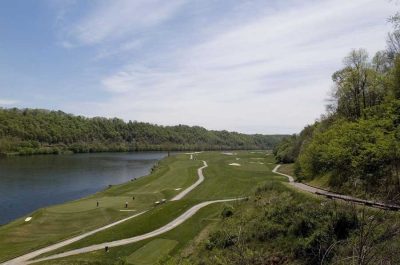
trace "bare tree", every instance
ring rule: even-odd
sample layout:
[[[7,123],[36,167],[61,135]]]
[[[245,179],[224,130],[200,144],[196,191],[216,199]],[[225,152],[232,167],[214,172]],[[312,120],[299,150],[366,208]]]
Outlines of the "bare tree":
[[[380,74],[383,74],[388,72],[393,65],[393,62],[390,60],[389,55],[387,51],[378,51],[375,55],[372,60],[372,66],[375,71]]]
[[[394,31],[388,34],[387,41],[388,51],[391,58],[394,59],[396,55],[396,54],[400,54],[400,11],[393,16],[389,18],[389,22],[393,23]]]
[[[394,59],[395,55],[400,53],[400,30],[395,30],[394,32],[388,33],[387,41],[388,51],[391,58]]]

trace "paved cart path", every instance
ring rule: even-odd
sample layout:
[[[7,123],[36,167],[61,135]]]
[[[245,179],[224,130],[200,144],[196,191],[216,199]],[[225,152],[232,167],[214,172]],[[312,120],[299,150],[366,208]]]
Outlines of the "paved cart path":
[[[33,258],[43,254],[60,248],[70,244],[78,241],[84,238],[114,226],[122,223],[133,218],[143,214],[148,211],[144,211],[139,213],[107,225],[86,233],[80,235],[40,249],[26,254],[8,261],[1,264],[5,265],[16,264],[28,264],[28,260],[33,259]],[[200,183],[204,181],[204,177],[202,171],[202,170],[208,166],[206,162],[207,161],[203,161],[203,166],[198,169],[198,175],[199,179],[192,185],[175,196],[171,201],[176,201],[181,199],[200,184]]]
[[[384,209],[395,210],[400,210],[400,206],[373,201],[356,198],[351,196],[334,193],[329,191],[318,188],[308,185],[302,183],[296,182],[292,176],[279,172],[277,171],[281,165],[277,165],[272,171],[274,173],[287,177],[291,185],[300,190],[324,196],[328,198],[334,199],[338,199],[346,201],[353,202],[366,205],[371,207]]]
[[[29,264],[37,262],[60,258],[94,251],[99,250],[103,250],[107,246],[110,248],[124,245],[129,244],[143,240],[160,235],[169,231],[175,228],[184,222],[191,217],[202,208],[211,204],[216,203],[224,202],[235,201],[243,199],[242,197],[237,199],[229,199],[208,201],[200,203],[194,206],[178,217],[169,223],[151,232],[141,235],[133,237],[94,245],[78,249],[73,250],[43,258],[31,261],[27,261],[19,264]]]
[[[70,244],[80,240],[84,238],[114,226],[143,214],[148,211],[144,211],[139,213],[132,216],[128,217],[107,225],[91,231],[80,235],[69,239],[46,247],[29,253],[24,255],[8,261],[1,264],[8,264],[6,265],[13,264],[26,264],[26,260],[27,261],[42,254],[52,251]]]
[[[204,176],[202,170],[208,166],[206,162],[207,161],[203,161],[204,166],[200,167],[197,172],[198,174],[198,180],[193,184],[192,185],[181,192],[173,198],[170,200],[173,201],[179,200],[181,199],[190,192],[194,189],[204,181]]]

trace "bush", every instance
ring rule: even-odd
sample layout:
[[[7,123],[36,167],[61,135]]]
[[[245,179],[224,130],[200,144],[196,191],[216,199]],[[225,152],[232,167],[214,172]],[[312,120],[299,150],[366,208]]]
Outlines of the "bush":
[[[207,250],[211,250],[216,247],[217,248],[224,249],[233,246],[237,242],[238,236],[234,234],[227,233],[227,232],[218,231],[214,233],[213,233],[206,244],[206,248]]]
[[[228,218],[232,216],[233,214],[234,209],[233,206],[227,206],[222,210],[221,214],[223,218]]]

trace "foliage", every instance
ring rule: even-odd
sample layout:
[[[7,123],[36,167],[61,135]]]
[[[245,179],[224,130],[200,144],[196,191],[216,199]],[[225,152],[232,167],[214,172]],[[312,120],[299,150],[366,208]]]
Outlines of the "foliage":
[[[221,214],[222,217],[225,218],[231,217],[234,213],[234,208],[231,206],[225,206]]]
[[[292,163],[295,161],[302,149],[304,144],[312,137],[314,129],[315,129],[316,125],[310,125],[305,127],[299,135],[294,135],[283,138],[275,147],[273,152],[278,163]]]
[[[336,120],[334,124],[324,131],[320,131],[315,134],[312,140],[300,155],[298,159],[298,164],[301,169],[300,174],[303,179],[310,179],[327,174],[330,175],[330,185],[334,187],[337,186],[347,187],[349,191],[360,190],[368,193],[372,193],[380,191],[387,196],[385,199],[394,199],[400,190],[400,181],[399,177],[400,161],[400,129],[399,125],[400,117],[400,101],[396,100],[383,105],[377,106],[368,110],[366,117],[355,121],[350,121],[343,119]]]
[[[7,154],[56,154],[64,152],[82,153],[87,152],[156,150],[214,150],[237,149],[271,149],[283,137],[278,135],[249,135],[233,132],[208,130],[197,126],[191,127],[183,125],[173,126],[160,126],[147,123],[133,121],[125,122],[118,118],[108,119],[99,117],[89,118],[67,114],[60,111],[53,111],[34,109],[0,109],[0,153]]]
[[[336,208],[331,205],[313,200],[304,200],[303,195],[288,189],[282,184],[271,182],[258,189],[253,200],[249,200],[236,210],[237,214],[228,219],[222,219],[218,227],[210,235],[202,250],[192,259],[194,264],[309,264],[323,264],[323,260],[330,262],[334,256],[334,252],[327,251],[335,243],[349,239],[359,226],[358,217],[352,209],[344,207]],[[197,256],[203,257],[200,263]]]
[[[327,107],[327,114],[318,121],[306,127],[300,134],[285,138],[277,145],[274,152],[278,162],[283,163],[295,162],[295,173],[299,181],[311,181],[317,178],[328,177],[331,189],[364,197],[372,197],[399,202],[400,186],[400,83],[400,53],[397,36],[399,32],[399,13],[390,19],[394,26],[394,31],[389,34],[388,45],[388,50],[377,52],[370,61],[368,53],[363,49],[353,50],[343,59],[344,67],[333,74],[332,79],[334,83],[332,94]]]

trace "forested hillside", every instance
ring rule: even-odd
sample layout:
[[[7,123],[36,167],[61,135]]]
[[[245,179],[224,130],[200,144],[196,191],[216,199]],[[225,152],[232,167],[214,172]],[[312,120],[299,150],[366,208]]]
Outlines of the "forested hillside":
[[[76,153],[87,152],[118,151],[163,150],[211,150],[234,149],[271,149],[283,136],[275,135],[247,135],[234,132],[220,131],[211,131],[197,126],[191,127],[183,125],[173,126],[161,126],[140,122],[125,122],[118,118],[108,119],[99,117],[93,118],[87,118],[64,113],[60,111],[53,111],[33,109],[12,109],[0,109],[0,154],[36,154],[72,152]]]
[[[393,32],[389,33],[387,40],[387,49],[378,52],[371,58],[365,50],[361,49],[351,51],[344,59],[344,66],[332,75],[334,86],[326,114],[313,124],[308,126],[299,134],[286,138],[278,144],[274,151],[278,161],[285,163],[295,162],[295,173],[299,179],[308,182],[325,183],[329,188],[363,197],[374,197],[399,202],[400,186],[400,13],[390,19],[394,26]]]

